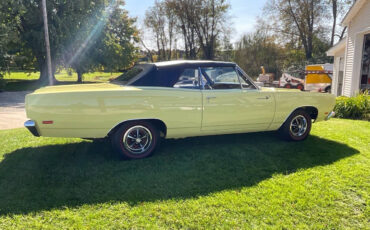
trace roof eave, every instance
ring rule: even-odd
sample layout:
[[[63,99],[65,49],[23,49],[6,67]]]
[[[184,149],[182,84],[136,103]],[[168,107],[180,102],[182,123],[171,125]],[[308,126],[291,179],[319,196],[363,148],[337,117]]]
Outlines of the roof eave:
[[[336,44],[332,47],[326,52],[327,56],[335,56],[339,51],[344,50],[346,42],[346,38],[344,38],[341,40]]]
[[[366,0],[359,0],[355,1],[343,19],[341,23],[341,26],[348,26],[350,21],[352,20],[352,19],[358,12],[366,2]]]

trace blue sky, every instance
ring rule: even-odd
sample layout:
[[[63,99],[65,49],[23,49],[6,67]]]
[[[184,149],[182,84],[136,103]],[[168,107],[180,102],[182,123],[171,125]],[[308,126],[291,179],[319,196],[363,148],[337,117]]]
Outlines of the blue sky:
[[[228,0],[231,6],[231,9],[230,13],[232,20],[235,35],[231,36],[231,41],[234,42],[244,34],[253,30],[256,21],[256,17],[262,15],[262,10],[266,0]],[[144,18],[146,9],[154,4],[154,0],[126,0],[126,4],[125,8],[129,11],[130,16],[138,17],[138,24],[140,24]]]

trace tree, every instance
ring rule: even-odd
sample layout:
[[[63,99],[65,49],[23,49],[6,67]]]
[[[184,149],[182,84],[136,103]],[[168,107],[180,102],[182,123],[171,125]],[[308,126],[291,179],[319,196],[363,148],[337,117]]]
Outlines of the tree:
[[[175,32],[175,17],[171,10],[166,3],[162,1],[163,2],[156,1],[154,6],[150,8],[146,13],[145,20],[145,24],[152,32],[154,36],[158,51],[158,55],[160,60],[170,60],[172,56],[172,47],[175,37],[174,38]]]
[[[214,59],[217,47],[225,34],[224,29],[225,23],[228,19],[227,14],[230,7],[225,0],[164,0],[162,1],[156,1],[154,6],[146,12],[145,24],[150,29],[154,36],[160,58],[163,60],[169,60],[172,56],[171,54],[173,41],[178,39],[172,35],[176,29],[181,32],[185,50],[185,54],[187,58],[195,59],[200,49],[203,59]]]
[[[166,5],[169,10],[172,11],[175,16],[176,14],[177,24],[177,30],[181,33],[184,44],[185,51],[185,55],[187,59],[196,59],[199,49],[199,45],[197,44],[197,40],[194,21],[195,14],[194,10],[196,1],[182,0],[166,0]]]
[[[196,1],[195,5],[193,22],[195,27],[196,32],[198,37],[199,43],[203,53],[203,58],[212,60],[215,56],[215,52],[217,41],[220,37],[222,33],[225,23],[227,19],[227,13],[230,7],[225,0],[194,0]]]
[[[265,11],[271,14],[271,19],[274,23],[274,27],[278,28],[286,34],[291,34],[299,37],[299,41],[303,46],[305,53],[306,59],[311,59],[313,50],[313,40],[315,35],[321,31],[322,27],[322,21],[326,14],[326,8],[324,2],[321,0],[270,0],[267,6]]]
[[[332,46],[334,45],[335,37],[336,36],[338,36],[340,41],[342,39],[346,30],[346,28],[342,28],[341,33],[337,34],[337,29],[336,31],[337,26],[337,22],[339,17],[342,16],[343,18],[346,12],[347,12],[349,7],[355,0],[328,0],[328,7],[332,8],[331,9],[332,17],[332,25],[331,32],[330,45]]]
[[[332,7],[332,11],[333,21],[331,34],[330,45],[333,46],[334,42],[334,38],[336,30],[337,17],[338,9],[338,0],[330,0]]]
[[[126,45],[131,48],[127,50],[133,51],[132,47],[125,42],[133,43],[135,35],[132,19],[127,16],[127,12],[121,9],[125,1],[119,0],[76,0],[72,1],[64,0],[47,0],[47,11],[49,23],[50,43],[53,68],[53,74],[58,65],[66,65],[71,67],[79,73],[79,79],[80,81],[83,73],[97,67],[103,68],[109,61],[99,58],[104,54],[106,59],[109,55],[103,52],[115,53],[111,49],[103,46],[107,44],[121,48]],[[17,24],[17,30],[23,46],[34,56],[37,61],[37,67],[40,71],[40,81],[44,83],[48,81],[47,76],[45,56],[43,23],[41,15],[41,0],[36,0],[32,1],[26,0],[3,0],[12,11],[10,13],[12,17],[19,18],[19,24]],[[121,40],[113,37],[107,38],[105,32],[113,33],[112,31],[105,28],[114,21],[110,21],[113,12],[117,13],[121,19],[116,25],[118,31],[125,27],[128,33]],[[123,58],[121,55],[114,63],[118,63]],[[130,52],[129,57],[124,57],[130,59],[132,55]],[[132,29],[128,30],[127,25]]]
[[[7,68],[10,60],[9,53],[10,48],[13,48],[13,44],[19,43],[18,34],[16,28],[16,27],[18,23],[18,18],[12,16],[12,9],[8,2],[5,2],[1,1],[0,4],[0,73],[5,71]]]
[[[77,17],[72,19],[66,18],[68,25],[75,26],[69,28],[70,33],[69,36],[74,40],[67,39],[63,47],[66,51],[60,51],[63,59],[63,65],[70,67],[75,70],[78,76],[78,82],[82,82],[82,75],[87,72],[103,68],[110,71],[115,71],[129,67],[135,59],[136,48],[133,43],[138,42],[137,37],[137,31],[133,25],[135,20],[128,17],[128,13],[122,8],[123,1],[116,1],[107,5],[103,4],[91,14],[88,20],[83,17]]]
[[[20,45],[19,44],[18,34],[16,28],[19,18],[11,16],[13,10],[7,2],[1,0],[0,5],[0,92],[4,88],[5,84],[5,80],[3,78],[4,73],[9,70],[9,65],[12,58],[10,50],[14,48],[14,44]]]
[[[277,74],[283,67],[284,61],[283,63],[285,53],[284,49],[275,42],[275,38],[268,34],[267,30],[259,28],[254,32],[246,34],[236,43],[235,52],[235,56],[234,61],[249,74],[252,76],[257,76],[261,71],[260,67],[264,66],[268,72],[272,72]]]

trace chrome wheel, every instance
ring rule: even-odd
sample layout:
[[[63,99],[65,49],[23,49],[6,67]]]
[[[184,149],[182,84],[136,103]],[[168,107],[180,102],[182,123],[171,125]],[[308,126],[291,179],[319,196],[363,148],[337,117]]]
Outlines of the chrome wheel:
[[[301,115],[297,115],[299,116],[294,117],[291,122],[290,125],[290,131],[293,136],[300,137],[305,134],[306,131],[308,126],[307,123],[307,121],[305,117]]]
[[[125,147],[130,153],[139,155],[144,153],[150,148],[152,141],[152,135],[150,131],[150,130],[143,126],[139,125],[130,128],[126,131],[123,137],[123,143]]]

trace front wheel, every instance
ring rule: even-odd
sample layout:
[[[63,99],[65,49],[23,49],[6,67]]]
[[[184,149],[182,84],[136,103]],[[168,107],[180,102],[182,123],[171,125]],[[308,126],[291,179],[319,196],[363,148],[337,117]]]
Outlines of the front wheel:
[[[111,141],[113,147],[120,156],[127,159],[139,159],[147,157],[153,154],[154,150],[158,147],[160,140],[160,134],[158,130],[155,126],[148,122],[142,121],[138,121],[136,122],[131,122],[124,124],[120,127],[117,130],[112,137]]]
[[[280,136],[287,140],[294,141],[301,141],[306,139],[310,133],[312,122],[310,115],[305,111],[303,110],[297,110],[292,113],[279,130]]]

